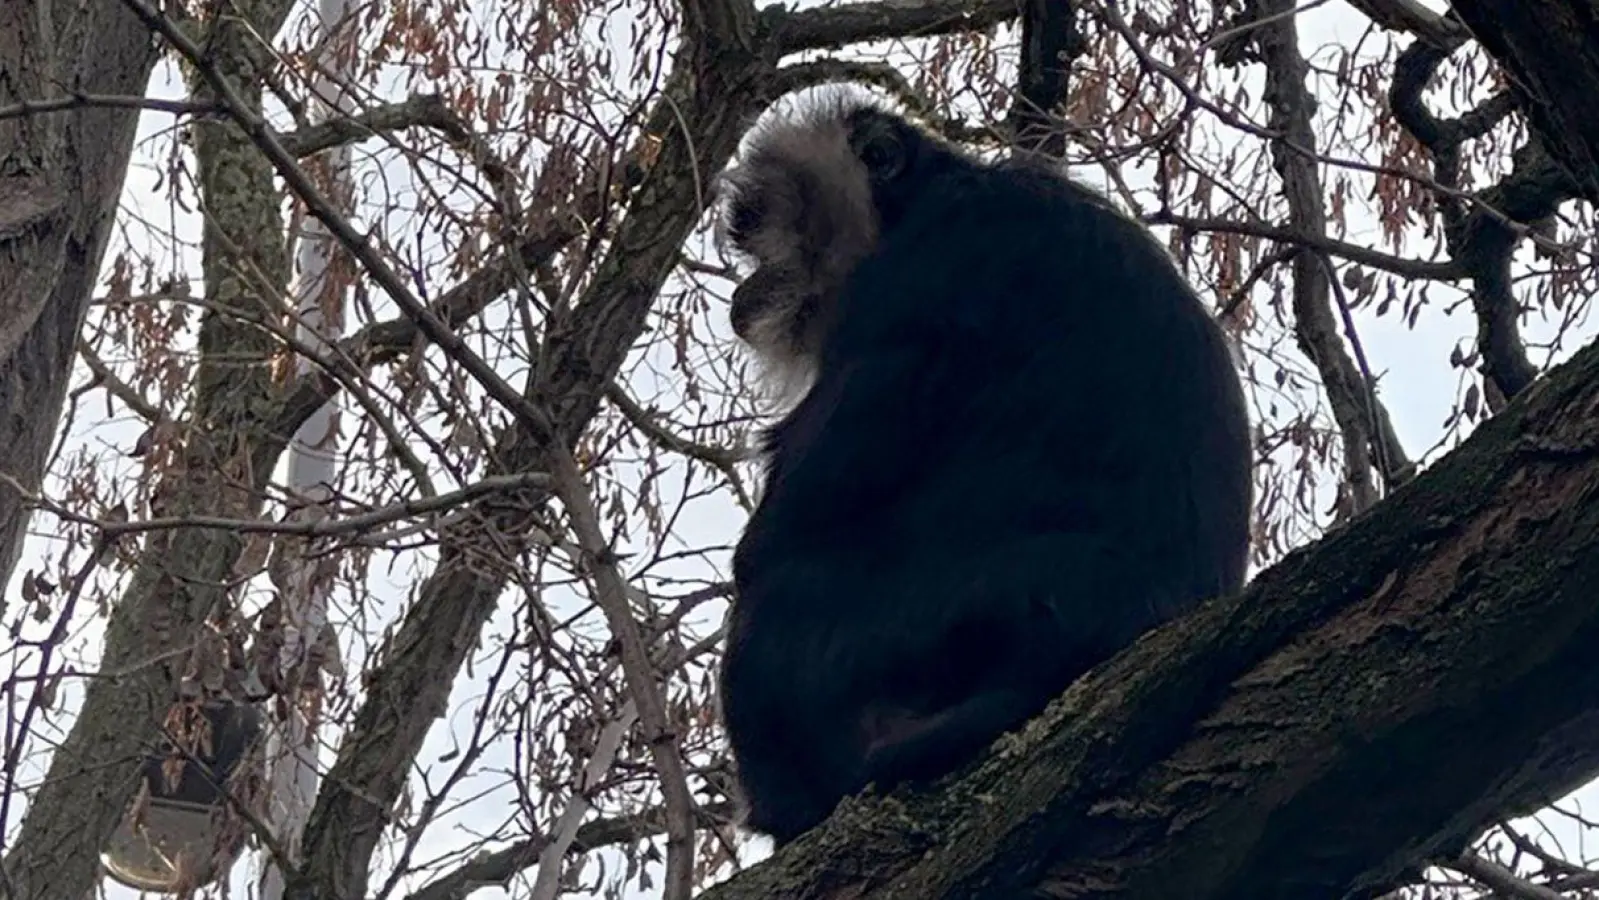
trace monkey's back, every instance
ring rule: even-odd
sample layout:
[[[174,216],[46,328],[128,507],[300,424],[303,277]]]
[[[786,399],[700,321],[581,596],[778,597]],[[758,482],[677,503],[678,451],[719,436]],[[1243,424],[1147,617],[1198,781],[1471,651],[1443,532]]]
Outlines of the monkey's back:
[[[760,546],[769,527],[805,544],[816,540],[841,555],[916,569],[924,551],[949,544],[953,530],[978,543],[1046,529],[1099,530],[1118,536],[1153,578],[1181,593],[1223,594],[1241,587],[1247,559],[1252,453],[1248,417],[1238,375],[1220,329],[1152,236],[1095,195],[1048,172],[1023,167],[952,175],[953,186],[924,186],[927,197],[858,269],[843,294],[812,393],[768,433],[770,475],[763,503],[740,542]],[[840,398],[848,396],[851,418],[840,423]],[[878,371],[902,376],[876,382],[865,376]],[[812,478],[818,471],[835,473],[835,482]]]

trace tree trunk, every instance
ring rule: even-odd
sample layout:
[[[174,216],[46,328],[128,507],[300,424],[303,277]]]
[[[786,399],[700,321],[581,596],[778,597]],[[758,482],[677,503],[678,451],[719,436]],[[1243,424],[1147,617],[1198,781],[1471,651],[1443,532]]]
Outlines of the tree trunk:
[[[13,900],[82,900],[100,880],[99,852],[123,816],[144,754],[154,745],[177,693],[177,679],[206,645],[206,621],[227,611],[228,591],[244,536],[227,529],[182,527],[146,535],[140,562],[107,622],[100,670],[118,677],[89,679],[77,721],[57,750],[5,860]],[[276,390],[267,363],[274,341],[248,322],[268,319],[289,280],[273,173],[235,123],[213,118],[193,127],[204,217],[205,312],[199,329],[200,361],[180,465],[165,473],[158,500],[171,515],[208,514],[250,518],[259,510],[261,494],[287,439],[264,432],[255,416]],[[266,0],[232,4],[206,33],[214,67],[230,76],[251,102],[259,102],[263,71],[272,63],[268,44],[291,7],[287,0]],[[101,61],[119,40],[134,43],[154,61],[152,32],[119,1],[85,5],[90,20],[104,20],[106,34],[86,35],[84,52]],[[107,197],[100,229],[111,220],[122,178],[90,189],[86,177],[65,188],[69,204]],[[69,239],[64,255],[85,270],[73,302],[85,300],[94,273],[91,261],[76,258]],[[144,82],[102,86],[96,93],[143,95]],[[62,47],[25,36],[18,47],[29,52],[61,51]],[[76,317],[71,332],[61,335],[63,378],[76,334]],[[48,137],[31,117],[29,147]],[[55,152],[77,140],[69,130]],[[208,91],[198,90],[197,100],[215,101]],[[49,4],[6,4],[28,10]],[[20,352],[31,352],[31,337]],[[56,20],[73,21],[64,11]]]
[[[0,117],[0,448],[0,586],[10,582],[29,518],[17,489],[38,490],[61,412],[80,327],[96,281],[119,200],[139,115],[138,109],[81,105],[61,111]],[[63,85],[82,95],[143,96],[158,55],[147,31],[118,3],[61,3],[54,0],[0,3],[0,111],[67,97]]]

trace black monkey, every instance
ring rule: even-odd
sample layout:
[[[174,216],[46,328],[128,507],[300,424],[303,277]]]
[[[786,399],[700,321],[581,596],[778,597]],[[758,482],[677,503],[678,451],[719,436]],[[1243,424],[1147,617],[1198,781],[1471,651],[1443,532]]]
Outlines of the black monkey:
[[[1251,500],[1251,439],[1241,384],[1222,333],[1153,236],[1094,192],[1035,162],[981,163],[867,99],[839,94],[756,126],[737,165],[724,176],[726,236],[758,269],[736,290],[730,314],[735,331],[798,398],[767,434],[764,493],[733,555],[735,595],[721,677],[722,707],[749,827],[784,844],[821,822],[841,799],[867,786],[936,778],[972,761],[994,739],[1037,714],[1072,682],[1155,626],[1244,584]]]

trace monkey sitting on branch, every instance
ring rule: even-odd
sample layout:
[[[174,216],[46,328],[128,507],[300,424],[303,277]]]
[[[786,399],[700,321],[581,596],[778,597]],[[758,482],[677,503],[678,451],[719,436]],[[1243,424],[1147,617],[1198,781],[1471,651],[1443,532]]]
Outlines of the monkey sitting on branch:
[[[1036,715],[1071,683],[1154,627],[1244,585],[1252,495],[1250,426],[1240,381],[1221,330],[1152,235],[1097,194],[1037,161],[982,162],[856,92],[835,92],[763,117],[723,180],[722,228],[733,248],[755,266],[733,295],[731,322],[788,404],[766,435],[764,492],[734,552],[734,600],[719,688],[747,826],[783,845],[821,822],[841,799],[864,788],[935,779],[973,761],[993,740]]]

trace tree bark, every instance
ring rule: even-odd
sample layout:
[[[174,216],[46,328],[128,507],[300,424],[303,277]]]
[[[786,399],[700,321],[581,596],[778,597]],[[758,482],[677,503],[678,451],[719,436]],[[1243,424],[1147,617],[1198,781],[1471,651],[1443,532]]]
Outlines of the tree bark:
[[[1592,0],[1455,0],[1452,8],[1490,55],[1506,69],[1532,123],[1561,162],[1577,180],[1590,200],[1599,200],[1599,92],[1599,4]]]
[[[100,672],[111,677],[87,680],[83,704],[67,738],[58,746],[5,861],[11,900],[82,900],[100,880],[99,854],[133,794],[142,757],[154,745],[178,691],[178,681],[206,643],[208,619],[225,616],[243,536],[225,528],[182,528],[148,534],[138,566],[107,621]],[[277,392],[266,361],[276,345],[253,321],[268,319],[289,280],[273,172],[236,125],[221,119],[196,123],[193,133],[204,207],[205,312],[199,331],[200,361],[181,462],[166,473],[153,501],[175,516],[202,512],[249,519],[259,511],[263,492],[287,437],[263,430],[257,414]],[[213,60],[255,102],[259,101],[263,72],[271,63],[269,42],[291,7],[287,0],[234,1],[206,32]],[[111,33],[94,36],[83,52],[103,54],[106,43],[133,39],[154,59],[151,31],[120,3],[89,4]],[[121,176],[106,188],[105,224],[115,211]],[[81,185],[66,188],[74,203],[86,203],[96,195]],[[104,91],[142,96],[143,82]],[[87,264],[81,286],[84,302],[95,273]],[[76,324],[62,339],[69,352],[76,338]],[[63,378],[71,355],[60,358]],[[48,52],[24,40],[30,52]],[[33,351],[30,337],[18,353]],[[65,146],[88,138],[68,136]]]
[[[39,487],[62,408],[79,332],[100,268],[128,165],[139,114],[138,109],[82,106],[63,111],[0,117],[0,448],[0,586],[8,583],[19,554],[29,517],[17,488],[32,492]],[[0,5],[0,109],[62,98],[65,88],[86,95],[142,96],[158,56],[147,32],[117,3],[82,4],[37,0]]]

